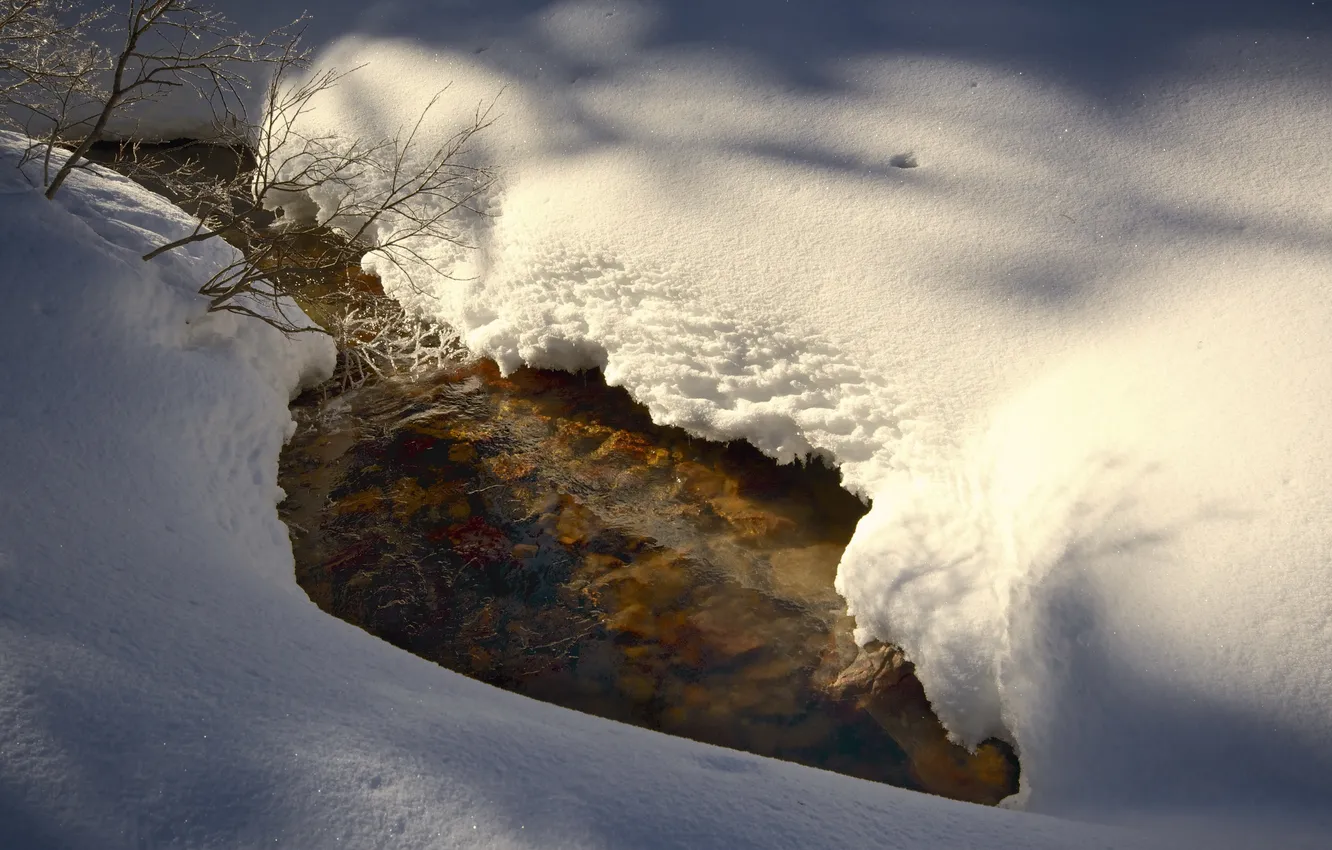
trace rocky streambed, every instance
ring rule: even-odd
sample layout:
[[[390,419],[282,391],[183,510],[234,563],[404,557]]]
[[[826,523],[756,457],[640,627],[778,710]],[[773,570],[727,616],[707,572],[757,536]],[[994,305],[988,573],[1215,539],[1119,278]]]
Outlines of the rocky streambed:
[[[856,647],[833,580],[840,555],[865,507],[839,487],[836,472],[819,464],[779,466],[745,444],[711,444],[651,423],[645,410],[593,372],[578,374],[522,370],[505,379],[489,362],[471,362],[410,381],[384,381],[340,394],[309,393],[293,406],[300,428],[283,456],[280,482],[289,495],[283,512],[292,530],[298,581],[320,608],[408,651],[470,676],[544,701],[680,736],[964,800],[993,804],[1017,789],[1018,766],[1009,747],[992,741],[972,753],[948,741],[907,661],[891,646]]]

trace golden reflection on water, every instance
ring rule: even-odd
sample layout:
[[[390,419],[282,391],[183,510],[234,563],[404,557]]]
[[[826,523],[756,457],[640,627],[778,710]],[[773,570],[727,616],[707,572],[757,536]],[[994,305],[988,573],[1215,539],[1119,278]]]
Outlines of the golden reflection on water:
[[[837,473],[819,464],[778,466],[745,444],[714,444],[651,423],[644,410],[597,375],[522,370],[505,379],[485,361],[412,383],[379,385],[304,409],[305,424],[283,458],[283,480],[301,584],[321,608],[448,668],[549,702],[690,738],[955,797],[992,803],[1016,789],[1016,764],[1004,747],[987,745],[974,755],[949,743],[900,653],[890,689],[870,694],[838,678],[858,657],[842,602],[832,588],[838,560],[865,507],[839,487]]]

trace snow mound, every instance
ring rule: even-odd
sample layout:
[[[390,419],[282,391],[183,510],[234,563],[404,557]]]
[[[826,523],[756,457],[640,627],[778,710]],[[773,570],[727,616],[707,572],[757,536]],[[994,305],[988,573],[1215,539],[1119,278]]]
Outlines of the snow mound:
[[[742,436],[781,460],[821,451],[841,463],[846,487],[873,500],[837,578],[862,635],[901,642],[950,730],[968,744],[998,734],[1019,746],[1028,807],[1090,818],[1321,816],[1312,803],[1332,792],[1332,680],[1323,664],[1332,633],[1332,453],[1322,427],[1331,413],[1329,206],[1332,26],[1324,6],[1272,8],[1258,18],[1241,4],[937,3],[926,9],[869,2],[783,3],[520,2],[457,5],[434,27],[423,3],[378,6],[373,28],[331,43],[319,56],[324,65],[368,65],[319,102],[302,129],[382,138],[415,121],[428,97],[449,83],[448,108],[429,117],[431,132],[450,133],[476,105],[499,96],[503,117],[475,154],[505,171],[482,219],[457,221],[477,251],[438,257],[451,274],[412,282],[371,257],[396,297],[457,327],[470,347],[503,366],[601,367],[664,421],[716,440]]]
[[[1031,848],[1155,846],[1140,836],[961,804],[676,739],[540,704],[475,682],[408,655],[318,610],[295,584],[290,543],[275,510],[277,455],[293,424],[285,406],[293,391],[331,371],[332,351],[320,336],[285,338],[261,322],[228,314],[206,316],[197,281],[235,256],[223,243],[202,243],[147,264],[138,259],[146,248],[183,233],[190,220],[162,199],[100,169],[78,170],[51,203],[14,167],[21,143],[0,136],[0,240],[9,297],[0,318],[0,354],[6,367],[0,445],[0,847],[33,850],[172,848],[677,848],[948,847]]]

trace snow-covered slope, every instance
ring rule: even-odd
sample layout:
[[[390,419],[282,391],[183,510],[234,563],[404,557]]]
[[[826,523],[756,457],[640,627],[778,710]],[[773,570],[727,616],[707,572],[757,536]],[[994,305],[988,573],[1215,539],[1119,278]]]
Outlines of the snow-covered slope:
[[[816,449],[838,458],[849,486],[875,500],[842,564],[839,584],[864,633],[904,643],[944,720],[965,741],[998,732],[1018,744],[1030,810],[1204,831],[1170,846],[1323,846],[1332,830],[1332,674],[1332,447],[1324,434],[1332,400],[1332,247],[1332,12],[1323,0],[784,2],[753,0],[342,0],[319,7],[322,63],[367,64],[321,103],[306,128],[391,136],[450,82],[440,133],[499,92],[502,116],[477,153],[505,170],[487,219],[467,224],[479,247],[424,296],[389,276],[403,300],[448,319],[501,365],[601,366],[665,420],[715,438],[743,437],[781,458]],[[433,846],[471,843],[534,846],[1097,846],[1102,832],[1025,814],[985,812],[676,742],[526,703],[450,676],[325,619],[293,587],[285,541],[269,504],[285,392],[320,358],[233,323],[183,327],[189,300],[159,297],[185,270],[149,271],[112,244],[132,244],[171,216],[131,187],[84,181],[56,208],[5,182],[11,305],[3,320],[7,378],[1,539],[0,824],[23,846]],[[238,0],[227,11],[258,29],[301,5]],[[123,209],[156,209],[153,225]]]
[[[125,180],[99,172],[76,172],[55,203],[48,202],[16,172],[13,139],[5,136],[0,154],[0,244],[7,300],[0,318],[0,355],[5,365],[0,430],[0,846],[8,850],[69,850],[514,847],[551,848],[1140,847],[1143,839],[1037,817],[969,806],[671,738],[544,705],[468,680],[407,654],[319,611],[295,584],[289,542],[274,508],[277,451],[291,424],[285,405],[292,390],[331,367],[328,346],[313,336],[285,339],[257,321],[203,314],[192,287],[231,250],[220,243],[144,265],[144,247],[187,226],[183,213]]]
[[[1095,818],[1240,817],[1293,809],[1313,817],[1332,789],[1332,680],[1325,663],[1332,634],[1332,446],[1323,433],[1332,413],[1332,241],[1332,18],[1326,3],[1125,2],[672,2],[597,0],[419,3],[367,6],[354,33],[321,49],[322,64],[367,66],[322,100],[305,128],[391,136],[445,83],[453,113],[433,116],[439,133],[497,94],[503,115],[479,151],[506,175],[471,234],[480,250],[446,259],[456,273],[422,292],[377,263],[402,300],[442,317],[503,366],[601,367],[665,421],[716,439],[743,437],[784,460],[815,449],[838,459],[848,487],[875,500],[842,564],[838,584],[864,635],[903,643],[949,729],[968,743],[996,733],[1018,744],[1029,808]]]

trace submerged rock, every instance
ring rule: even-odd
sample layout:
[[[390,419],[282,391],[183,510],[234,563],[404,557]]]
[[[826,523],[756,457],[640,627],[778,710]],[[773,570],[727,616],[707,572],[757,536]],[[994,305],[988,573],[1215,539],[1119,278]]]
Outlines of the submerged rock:
[[[970,801],[993,803],[1017,790],[1017,764],[1007,747],[987,742],[974,755],[948,741],[907,661],[892,647],[855,648],[841,598],[831,589],[839,557],[865,507],[838,486],[837,473],[819,464],[780,467],[744,444],[720,445],[691,439],[683,431],[655,426],[623,390],[607,388],[597,375],[522,371],[504,379],[490,363],[474,363],[409,383],[383,383],[321,402],[308,398],[296,411],[303,424],[283,457],[282,473],[300,583],[320,607],[418,655],[484,681],[560,705],[695,739]]]
[[[876,642],[862,648],[856,658],[829,687],[829,693],[836,699],[852,701],[871,716],[905,750],[913,779],[923,788],[958,799],[994,805],[1016,789],[1018,778],[1017,763],[1011,748],[1001,741],[984,741],[973,754],[949,740],[942,726],[933,714],[923,688],[914,674],[914,668],[900,648]]]

